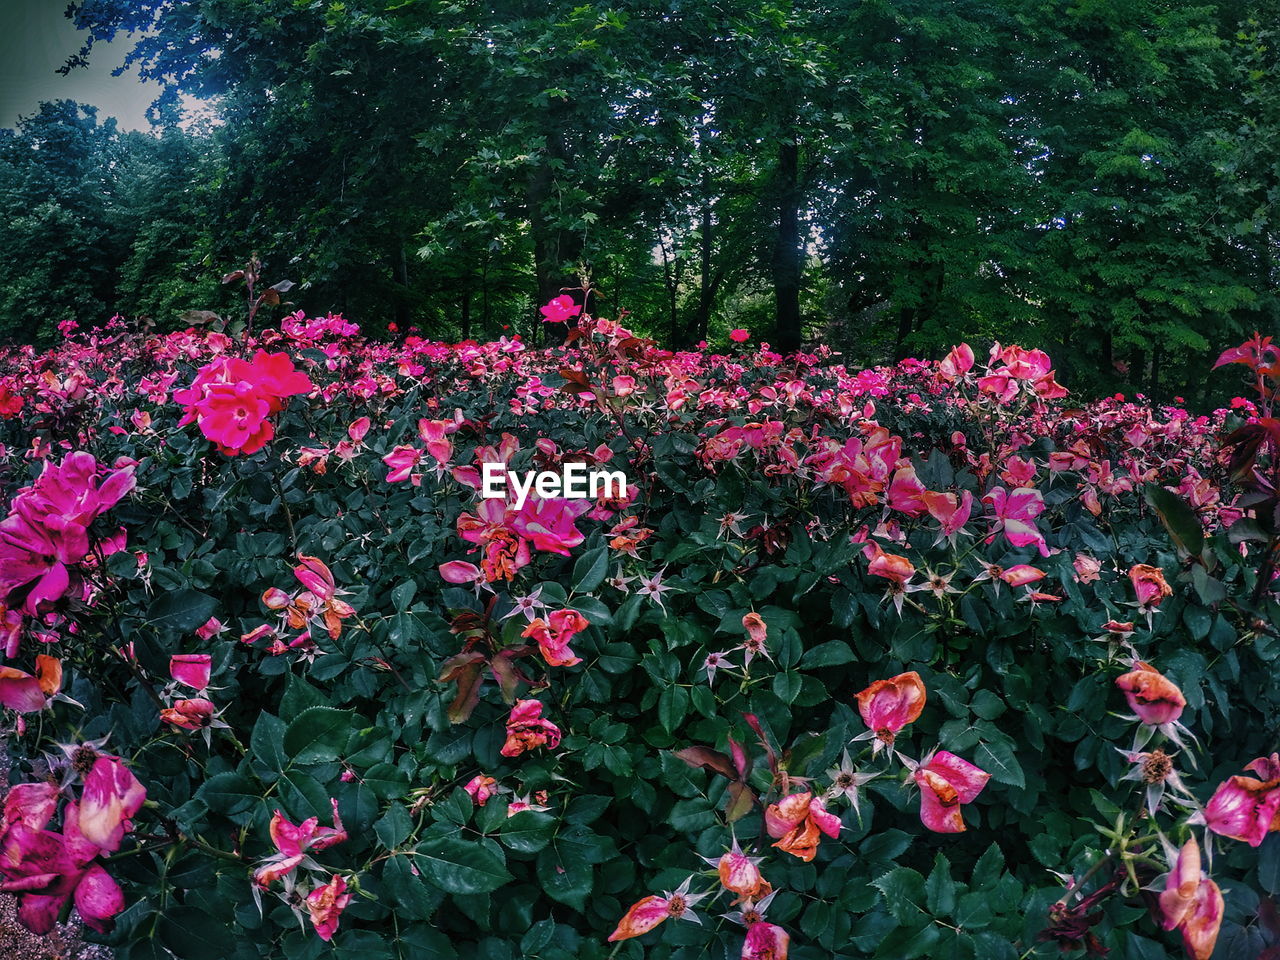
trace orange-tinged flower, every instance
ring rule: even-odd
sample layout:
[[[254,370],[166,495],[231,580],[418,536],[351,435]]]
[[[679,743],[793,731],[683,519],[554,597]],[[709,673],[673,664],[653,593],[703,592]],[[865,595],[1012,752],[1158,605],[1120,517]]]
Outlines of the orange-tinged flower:
[[[1190,837],[1181,849],[1166,881],[1166,887],[1159,897],[1161,924],[1165,930],[1181,929],[1187,954],[1194,960],[1209,960],[1213,953],[1222,920],[1224,904],[1220,889],[1202,870],[1200,852],[1196,840]]]
[[[650,895],[633,904],[608,938],[608,943],[640,936],[656,927],[668,918],[668,902],[666,898],[654,895]]]
[[[62,675],[61,660],[51,656],[41,654],[36,657],[35,674],[29,674],[24,671],[8,666],[0,667],[0,704],[18,712],[35,712],[43,709],[51,698],[58,694],[61,687]]]
[[[1207,876],[1202,878],[1193,906],[1182,927],[1184,946],[1192,960],[1210,960],[1214,952],[1224,912],[1224,899],[1217,884]]]
[[[887,579],[897,586],[902,587],[914,575],[915,569],[911,562],[904,556],[885,553],[878,545],[873,543],[868,571],[872,575]]]
[[[346,882],[341,876],[334,874],[328,884],[313,890],[306,898],[306,905],[317,934],[324,941],[330,941],[337,929],[340,916],[351,900],[351,895],[346,892],[347,887]]]
[[[973,802],[989,780],[990,774],[946,750],[939,750],[913,771],[913,778],[921,789],[921,820],[926,827],[937,832],[946,833],[963,832],[966,828],[962,817],[961,804]]]
[[[1177,686],[1161,674],[1150,664],[1137,660],[1133,665],[1134,669],[1117,678],[1116,684],[1124,694],[1130,707],[1143,723],[1155,726],[1176,722],[1187,704],[1185,698]]]
[[[204,729],[212,724],[215,708],[212,702],[204,698],[179,699],[169,707],[161,711],[161,719],[174,726],[188,730]]]
[[[758,866],[763,859],[745,856],[735,836],[733,839],[731,849],[718,858],[703,858],[708,864],[717,868],[717,872],[723,887],[740,896],[734,903],[739,903],[749,899],[759,899],[771,892],[772,888],[763,878]]]
[[[809,863],[814,859],[823,832],[832,839],[838,837],[841,824],[838,817],[828,812],[823,801],[807,791],[788,795],[766,809],[765,824],[767,832],[778,841],[772,845]]]
[[[689,887],[692,877],[688,877],[676,891],[667,891],[664,896],[650,895],[632,905],[608,938],[608,943],[640,936],[656,927],[669,918],[687,919],[697,923],[701,922],[691,907],[709,894],[689,894]]]
[[[1172,590],[1166,581],[1162,569],[1144,564],[1138,564],[1133,566],[1129,572],[1129,577],[1134,587],[1138,606],[1143,611],[1150,612],[1159,606],[1163,599],[1172,595]]]
[[[561,732],[555,724],[541,717],[542,705],[538,700],[516,700],[506,725],[507,738],[500,752],[503,756],[512,757],[540,746],[545,746],[552,750],[560,744]]]
[[[856,695],[860,715],[870,729],[870,733],[862,735],[860,739],[877,738],[872,752],[878,752],[882,746],[892,746],[897,734],[921,715],[927,696],[923,681],[917,672],[910,671],[885,680],[876,681]]]
[[[1162,925],[1165,930],[1173,930],[1179,927],[1193,911],[1202,875],[1200,849],[1193,836],[1183,846],[1173,867],[1167,877],[1165,890],[1159,895],[1159,903],[1162,916]]]
[[[464,785],[464,789],[471,797],[476,806],[483,807],[487,802],[497,791],[496,789],[498,782],[495,778],[479,773]]]
[[[740,649],[744,650],[744,665],[748,665],[756,655],[762,655],[769,659],[772,659],[766,646],[767,626],[763,618],[757,613],[752,611],[742,617],[742,624],[747,634],[747,639]]]
[[[523,632],[522,637],[535,639],[548,665],[553,666],[571,666],[581,662],[580,658],[569,648],[569,644],[575,636],[589,626],[589,621],[580,613],[570,608],[551,612],[547,619],[535,618]]]

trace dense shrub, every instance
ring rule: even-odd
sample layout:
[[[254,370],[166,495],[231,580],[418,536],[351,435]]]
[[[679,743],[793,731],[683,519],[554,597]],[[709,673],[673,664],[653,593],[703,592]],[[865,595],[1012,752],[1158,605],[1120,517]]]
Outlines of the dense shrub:
[[[126,958],[705,957],[794,957],[1023,957],[1089,953],[1158,958],[1184,938],[1191,956],[1225,956],[1253,956],[1277,938],[1271,897],[1280,889],[1280,844],[1268,832],[1280,801],[1275,625],[1274,348],[1262,340],[1223,356],[1255,372],[1259,398],[1204,416],[1118,397],[1074,407],[1041,352],[995,346],[984,364],[960,346],[943,361],[855,371],[826,351],[786,358],[742,343],[726,354],[664,351],[608,321],[585,319],[566,347],[535,351],[522,343],[369,342],[345,319],[295,316],[246,340],[195,331],[143,338],[118,323],[83,334],[69,325],[57,350],[12,349],[0,359],[4,482],[11,498],[0,541],[5,658],[0,689],[17,783],[4,806],[0,875],[37,931],[74,905]],[[625,494],[584,500],[480,498],[483,463],[559,471],[567,462],[626,472]],[[548,319],[573,321],[571,306],[550,304]]]

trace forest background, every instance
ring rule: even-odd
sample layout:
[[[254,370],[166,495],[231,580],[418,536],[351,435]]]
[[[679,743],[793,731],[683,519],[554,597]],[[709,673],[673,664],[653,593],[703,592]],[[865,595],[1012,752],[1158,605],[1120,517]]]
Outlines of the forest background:
[[[0,338],[47,344],[61,321],[121,316],[165,331],[228,317],[243,304],[219,278],[257,253],[265,282],[294,281],[279,309],[344,312],[372,333],[386,328],[449,340],[543,335],[537,306],[590,278],[591,312],[616,316],[668,346],[690,346],[741,326],[783,351],[825,342],[858,364],[939,353],[955,342],[1016,341],[1047,349],[1065,381],[1086,392],[1135,391],[1202,404],[1218,399],[1202,375],[1218,352],[1254,330],[1276,330],[1280,104],[1274,2],[791,0],[615,0],[609,3],[412,0],[78,0],[67,7],[84,47],[68,50],[68,72],[122,48],[141,78],[164,84],[151,132],[127,131],[73,100],[49,100],[0,139]],[[210,108],[200,121],[180,109],[194,100]]]

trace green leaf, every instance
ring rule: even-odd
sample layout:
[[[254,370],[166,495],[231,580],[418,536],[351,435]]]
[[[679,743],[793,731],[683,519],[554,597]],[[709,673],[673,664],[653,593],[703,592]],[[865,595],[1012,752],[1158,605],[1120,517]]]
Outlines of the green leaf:
[[[406,580],[397,585],[391,592],[392,607],[397,611],[407,610],[412,602],[417,590],[416,583],[412,580]]]
[[[936,917],[947,917],[954,911],[956,902],[956,886],[951,877],[949,860],[941,853],[935,856],[935,865],[925,883],[926,904],[929,912]]]
[[[391,763],[377,763],[360,776],[361,781],[381,800],[397,799],[407,792],[410,781],[408,775]]]
[[[905,867],[897,867],[872,882],[882,892],[887,910],[900,924],[913,926],[919,922],[920,916],[924,911],[925,891],[925,878],[915,870]]]
[[[658,699],[658,711],[659,719],[664,729],[669,733],[674,732],[684,720],[687,714],[689,705],[689,694],[687,689],[676,685],[672,685],[663,690]]]
[[[537,875],[544,892],[553,899],[581,911],[585,909],[587,897],[593,887],[593,867],[580,857],[570,856],[557,850],[558,844],[551,844],[544,848],[537,856]]]
[[[404,840],[408,838],[413,829],[413,822],[407,810],[402,804],[392,803],[384,815],[374,825],[375,834],[384,847],[390,850],[399,846]]]
[[[602,584],[608,573],[608,554],[606,545],[601,545],[585,552],[575,562],[572,575],[574,592],[581,594],[590,593]]]
[[[487,893],[497,889],[514,879],[505,867],[505,859],[497,845],[485,841],[475,842],[452,836],[431,838],[417,847],[415,862],[426,878],[448,893],[459,894]]]
[[[803,679],[801,675],[793,671],[775,673],[773,685],[773,690],[776,696],[785,703],[793,703],[799,694],[803,684]]]
[[[994,841],[978,860],[973,869],[969,883],[970,889],[977,891],[985,890],[995,884],[1004,872],[1005,866],[1005,861],[1003,853],[998,845]]]
[[[1259,884],[1269,893],[1274,895],[1280,892],[1280,834],[1270,833],[1258,850],[1258,857],[1257,868]]]
[[[1025,778],[1021,767],[1008,744],[1003,741],[995,741],[980,744],[976,752],[976,764],[990,774],[998,782],[1020,788],[1025,787]]]
[[[195,795],[207,805],[210,811],[232,818],[236,817],[249,811],[261,796],[261,791],[255,787],[247,777],[235,772],[230,772],[215,775],[203,783]]]
[[[349,737],[354,719],[353,711],[318,706],[302,710],[289,725],[284,736],[285,753],[299,763],[310,763],[333,760],[338,758]]]
[[[250,740],[250,747],[254,757],[276,773],[281,772],[285,767],[287,760],[283,745],[287,725],[276,716],[266,711],[262,711],[256,720]]]
[[[203,910],[186,906],[170,906],[160,919],[158,927],[159,941],[182,960],[222,960],[235,950],[235,942],[232,927],[223,919],[218,919]]]
[[[1202,553],[1204,545],[1204,535],[1200,521],[1193,508],[1182,498],[1157,484],[1147,484],[1144,490],[1147,502],[1156,511],[1167,531],[1177,547],[1189,554],[1197,556]]]
[[[170,631],[176,633],[191,633],[204,624],[215,614],[218,604],[216,598],[192,589],[161,592],[147,609],[147,622],[159,631]]]
[[[546,812],[525,810],[517,813],[507,818],[498,830],[498,839],[503,845],[523,853],[533,853],[541,850],[549,843],[556,827],[556,819]]]
[[[985,720],[994,720],[1006,711],[1006,705],[997,695],[990,691],[984,689],[976,692],[969,706],[975,715]]]
[[[833,640],[818,645],[806,651],[802,657],[799,664],[801,668],[815,668],[835,666],[852,662],[856,659],[856,655],[848,643],[840,640]]]

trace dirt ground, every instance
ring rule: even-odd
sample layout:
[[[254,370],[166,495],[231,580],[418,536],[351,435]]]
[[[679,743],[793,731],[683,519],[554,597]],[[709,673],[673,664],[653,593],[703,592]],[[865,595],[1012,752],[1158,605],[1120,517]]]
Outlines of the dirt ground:
[[[80,938],[82,926],[74,912],[68,924],[58,926],[51,934],[42,937],[29,934],[16,919],[16,899],[0,893],[0,957],[4,960],[111,960],[112,954],[108,948],[84,943]],[[5,756],[0,751],[0,798],[8,791],[8,770]]]

